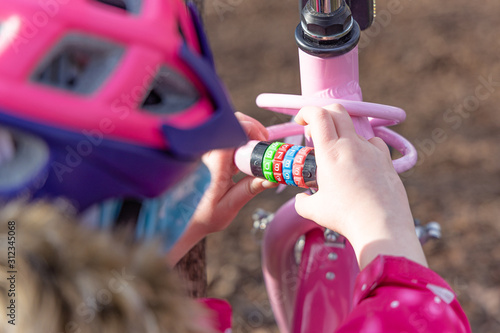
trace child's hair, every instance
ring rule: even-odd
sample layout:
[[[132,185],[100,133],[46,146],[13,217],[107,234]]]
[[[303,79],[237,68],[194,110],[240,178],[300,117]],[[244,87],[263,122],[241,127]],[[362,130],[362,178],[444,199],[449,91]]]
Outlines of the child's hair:
[[[84,333],[91,332],[119,333],[134,332],[212,332],[205,326],[209,322],[207,314],[193,301],[184,296],[184,291],[167,266],[157,245],[132,243],[126,237],[101,231],[97,232],[80,226],[69,214],[44,203],[26,204],[15,203],[5,206],[0,213],[0,298],[1,310],[0,332]],[[15,262],[8,262],[8,247],[15,245]],[[13,300],[15,309],[7,309]],[[15,244],[12,238],[15,233]]]

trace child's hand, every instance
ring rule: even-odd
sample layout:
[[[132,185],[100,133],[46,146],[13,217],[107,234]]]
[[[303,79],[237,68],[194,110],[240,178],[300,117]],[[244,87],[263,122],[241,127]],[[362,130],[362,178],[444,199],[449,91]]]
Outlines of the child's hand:
[[[235,183],[232,178],[240,171],[233,162],[235,149],[212,150],[203,156],[203,161],[211,171],[211,184],[203,196],[195,212],[185,233],[169,253],[169,263],[174,264],[195,244],[209,233],[220,231],[226,228],[245,204],[257,194],[268,188],[276,187],[277,184],[258,178],[248,176]],[[250,140],[266,141],[268,137],[268,133],[264,126],[254,119],[237,111],[236,116]]]
[[[210,186],[200,202],[191,223],[198,223],[202,225],[206,234],[223,230],[227,227],[244,205],[257,194],[268,188],[275,187],[277,184],[261,179],[250,176],[248,176],[235,183],[233,178],[239,171],[233,161],[235,149],[231,149],[209,151],[203,157],[203,161],[209,169],[212,177]],[[237,111],[236,116],[241,124],[250,140],[256,140],[265,141],[268,137],[268,133],[265,127],[256,120]]]
[[[426,260],[415,232],[412,216],[404,187],[392,164],[388,148],[380,138],[364,139],[356,134],[351,118],[341,105],[332,105],[325,108],[311,107],[302,108],[295,119],[298,124],[307,125],[306,133],[311,136],[315,146],[317,169],[318,192],[312,195],[297,194],[295,208],[300,215],[343,235],[351,242],[362,269],[379,254],[403,256],[426,266]]]

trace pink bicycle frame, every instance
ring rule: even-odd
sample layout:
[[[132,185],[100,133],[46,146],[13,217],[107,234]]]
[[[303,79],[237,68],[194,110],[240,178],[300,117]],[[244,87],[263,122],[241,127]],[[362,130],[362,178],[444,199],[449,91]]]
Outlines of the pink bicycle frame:
[[[270,300],[280,332],[332,332],[340,325],[352,308],[352,297],[354,282],[359,270],[354,252],[348,241],[341,236],[329,240],[325,238],[323,229],[314,223],[299,216],[294,209],[294,199],[291,199],[277,211],[265,233],[263,247],[263,272]],[[403,156],[393,162],[395,168],[399,173],[409,169],[416,163],[417,155],[415,148],[405,139],[394,132],[384,127],[398,123],[405,119],[405,112],[401,109],[384,105],[362,102],[362,96],[359,84],[358,51],[357,47],[349,52],[338,57],[324,58],[316,57],[299,50],[302,95],[262,94],[257,99],[258,106],[277,112],[294,115],[304,106],[324,106],[335,103],[342,104],[352,117],[357,133],[368,139],[376,135],[380,137],[392,147],[400,151]],[[304,133],[304,127],[291,123],[272,126],[268,128],[271,140]],[[305,243],[300,264],[296,263],[294,255],[296,241],[305,234]]]

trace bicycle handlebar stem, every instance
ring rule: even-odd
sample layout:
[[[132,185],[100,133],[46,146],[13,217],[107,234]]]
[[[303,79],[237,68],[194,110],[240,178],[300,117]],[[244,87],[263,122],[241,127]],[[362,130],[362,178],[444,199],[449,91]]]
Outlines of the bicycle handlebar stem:
[[[312,8],[318,13],[320,13],[329,14],[334,12],[341,7],[342,3],[342,0],[312,0],[311,5]]]
[[[301,22],[297,27],[295,36],[298,45],[304,52],[321,57],[327,57],[338,56],[346,53],[353,49],[357,44],[360,37],[360,28],[353,18],[351,11],[345,0],[309,0],[305,6],[301,9]]]

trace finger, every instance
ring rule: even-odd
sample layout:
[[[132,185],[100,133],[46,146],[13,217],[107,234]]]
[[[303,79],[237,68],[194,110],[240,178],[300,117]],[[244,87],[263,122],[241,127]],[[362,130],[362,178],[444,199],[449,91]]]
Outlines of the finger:
[[[267,135],[259,129],[260,128],[253,123],[254,122],[244,121],[240,121],[240,124],[243,128],[245,132],[250,140],[255,140],[264,141],[267,139]]]
[[[308,125],[308,129],[315,145],[315,148],[320,151],[325,149],[335,141],[338,139],[338,134],[333,119],[328,110],[318,107],[303,107],[295,117],[296,122],[301,125]]]
[[[314,220],[315,211],[313,205],[311,201],[312,200],[312,196],[308,194],[304,193],[300,193],[295,196],[295,208],[298,214],[303,217],[312,220]]]
[[[253,133],[261,133],[256,135],[259,138],[252,138],[250,139],[260,140],[263,138],[262,140],[267,140],[269,136],[267,129],[263,126],[260,122],[253,118],[240,112],[236,112],[235,114],[236,118],[240,121],[241,124],[243,122],[248,125],[246,126],[252,128]],[[248,133],[246,134],[250,137]]]
[[[342,105],[338,104],[333,104],[325,107],[324,108],[329,111],[334,121],[337,132],[340,137],[345,137],[352,138],[357,136],[352,119],[346,110]]]
[[[389,148],[387,144],[379,137],[374,137],[368,140],[368,141],[380,150],[390,159],[391,159],[391,156]]]
[[[240,210],[247,202],[266,189],[277,187],[279,185],[276,183],[270,182],[266,180],[249,176],[247,176],[234,185],[226,194],[222,200],[221,204],[228,210]]]

